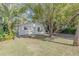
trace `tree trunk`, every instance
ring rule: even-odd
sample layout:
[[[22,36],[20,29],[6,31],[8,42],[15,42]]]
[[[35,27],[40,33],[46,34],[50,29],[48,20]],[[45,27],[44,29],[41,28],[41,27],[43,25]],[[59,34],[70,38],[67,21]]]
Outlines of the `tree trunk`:
[[[76,32],[75,37],[73,44],[75,46],[79,46],[79,22],[78,25]]]
[[[50,18],[49,23],[49,37],[52,37],[52,22]]]
[[[77,30],[76,31],[74,40],[73,45],[75,46],[79,46],[79,21],[78,23]],[[79,12],[78,12],[71,18],[70,22],[74,22],[74,20],[79,14]]]

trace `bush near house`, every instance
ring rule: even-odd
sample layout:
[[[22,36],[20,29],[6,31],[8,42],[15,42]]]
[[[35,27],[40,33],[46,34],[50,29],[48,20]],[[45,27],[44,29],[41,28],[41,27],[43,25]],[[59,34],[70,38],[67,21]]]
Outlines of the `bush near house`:
[[[15,37],[13,30],[12,33],[9,33],[8,28],[6,24],[2,24],[1,28],[0,29],[0,41],[9,40],[14,38],[14,35]]]
[[[62,30],[61,33],[70,34],[75,34],[76,30],[75,28],[66,28]]]

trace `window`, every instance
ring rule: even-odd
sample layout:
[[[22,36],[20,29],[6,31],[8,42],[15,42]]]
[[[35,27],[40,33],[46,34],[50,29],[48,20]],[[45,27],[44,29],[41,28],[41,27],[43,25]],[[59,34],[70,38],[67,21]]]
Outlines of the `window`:
[[[37,30],[39,31],[37,32],[39,32],[43,31],[42,30],[39,26]]]
[[[27,30],[27,27],[24,27],[24,30]]]

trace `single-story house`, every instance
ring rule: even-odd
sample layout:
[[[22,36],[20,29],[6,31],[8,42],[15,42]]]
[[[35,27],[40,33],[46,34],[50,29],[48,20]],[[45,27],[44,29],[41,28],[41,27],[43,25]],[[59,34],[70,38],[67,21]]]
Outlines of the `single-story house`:
[[[45,30],[43,25],[39,23],[35,23],[31,22],[32,23],[27,22],[29,23],[22,24],[18,26],[18,35],[40,35],[45,34]]]

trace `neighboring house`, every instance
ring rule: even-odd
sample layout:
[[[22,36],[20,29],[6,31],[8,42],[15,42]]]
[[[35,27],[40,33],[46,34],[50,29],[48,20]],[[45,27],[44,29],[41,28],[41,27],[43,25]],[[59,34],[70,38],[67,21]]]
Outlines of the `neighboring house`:
[[[25,23],[27,24],[23,24],[19,25],[18,30],[18,35],[40,35],[45,34],[45,30],[43,25],[39,23]]]

